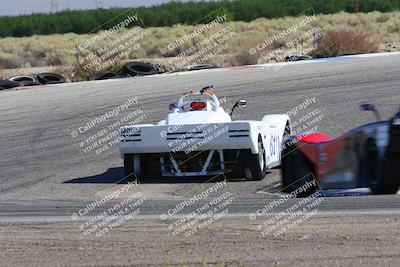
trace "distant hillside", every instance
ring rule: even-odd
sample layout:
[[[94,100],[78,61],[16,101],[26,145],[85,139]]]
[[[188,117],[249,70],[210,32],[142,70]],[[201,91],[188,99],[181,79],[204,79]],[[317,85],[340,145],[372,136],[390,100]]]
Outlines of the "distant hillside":
[[[340,11],[344,11],[352,13],[356,11],[355,3],[359,2],[358,10],[361,12],[368,12],[376,10],[383,12],[395,11],[400,9],[400,0],[278,0],[235,0],[231,1],[226,0],[218,2],[207,2],[191,3],[173,2],[151,7],[144,7],[133,10],[120,8],[110,9],[103,9],[80,11],[65,11],[52,14],[39,14],[9,17],[10,16],[0,17],[0,37],[13,36],[13,37],[30,36],[36,34],[40,35],[59,34],[72,32],[80,34],[84,33],[95,32],[102,29],[108,29],[125,18],[129,15],[137,12],[142,20],[140,24],[145,27],[162,26],[171,26],[177,24],[185,24],[189,25],[194,24],[199,21],[204,22],[203,18],[222,7],[231,15],[233,20],[242,21],[251,21],[259,17],[274,18],[288,16],[295,16],[305,11],[320,14],[332,14]],[[138,24],[130,24],[131,27]]]

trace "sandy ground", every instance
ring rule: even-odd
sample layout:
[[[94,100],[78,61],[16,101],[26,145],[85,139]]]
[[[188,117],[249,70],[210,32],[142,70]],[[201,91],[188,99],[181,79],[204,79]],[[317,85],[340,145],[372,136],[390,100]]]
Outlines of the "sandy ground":
[[[77,225],[72,224],[0,225],[0,261],[2,266],[61,266],[66,265],[95,266],[164,266],[168,265],[191,266],[268,266],[276,265],[283,266],[396,266],[400,259],[400,220],[398,216],[386,215],[358,215],[349,217],[342,216],[314,217],[276,237],[270,235],[263,237],[256,227],[262,220],[252,221],[245,217],[220,219],[190,237],[174,236],[168,229],[169,224],[154,220],[134,220],[122,225],[99,238],[83,236]]]

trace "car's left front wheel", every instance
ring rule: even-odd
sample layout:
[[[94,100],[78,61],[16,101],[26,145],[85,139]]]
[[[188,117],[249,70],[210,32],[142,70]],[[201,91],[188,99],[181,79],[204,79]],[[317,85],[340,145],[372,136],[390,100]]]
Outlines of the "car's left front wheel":
[[[125,154],[124,157],[124,174],[126,178],[128,178],[133,175],[134,171],[133,166],[133,154]]]
[[[125,178],[131,179],[135,179],[141,175],[140,156],[141,155],[135,154],[125,154],[124,157],[124,170]]]

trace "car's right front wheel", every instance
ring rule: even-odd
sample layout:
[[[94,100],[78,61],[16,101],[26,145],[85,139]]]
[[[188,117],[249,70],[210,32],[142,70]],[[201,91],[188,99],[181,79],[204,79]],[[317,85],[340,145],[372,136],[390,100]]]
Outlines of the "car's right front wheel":
[[[266,176],[267,172],[267,166],[265,160],[265,149],[263,145],[262,140],[260,137],[258,140],[258,154],[253,154],[249,151],[250,153],[243,158],[244,163],[245,161],[244,172],[247,180],[251,180],[256,181],[261,180]]]

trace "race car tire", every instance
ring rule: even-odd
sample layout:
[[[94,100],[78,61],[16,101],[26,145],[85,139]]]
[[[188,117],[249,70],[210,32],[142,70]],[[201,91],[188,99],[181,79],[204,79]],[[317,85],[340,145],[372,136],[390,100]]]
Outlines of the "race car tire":
[[[294,148],[287,148],[283,151],[283,155],[281,163],[282,179],[282,191],[288,193],[292,193],[303,186],[308,182],[311,183],[314,179],[314,173],[312,163],[298,150],[291,150]],[[316,190],[316,186],[310,186],[304,191],[297,193],[295,197],[307,197],[313,194]]]
[[[159,161],[159,154],[124,154],[124,170],[125,176],[128,180],[132,180],[141,179],[141,180],[149,178],[159,178],[161,175],[160,170],[160,166],[155,166],[154,162],[155,160]]]
[[[387,156],[386,160],[379,160],[378,157],[377,147],[375,141],[369,140],[366,144],[365,151],[366,159],[364,167],[368,169],[368,173],[373,173],[367,177],[370,179],[370,189],[373,194],[396,194],[399,189],[399,180],[397,179],[396,170],[398,166],[400,159],[396,158],[396,156],[390,155]]]
[[[265,151],[261,137],[259,137],[258,142],[258,147],[259,153],[257,154],[252,154],[250,150],[248,154],[244,156],[246,157],[242,159],[245,161],[245,166],[244,170],[247,181],[248,180],[256,181],[261,180],[266,176],[267,172],[267,168],[265,160]]]
[[[28,81],[32,82],[36,82],[36,79],[34,77],[30,76],[24,76],[20,75],[22,76],[15,76],[9,79],[11,81],[20,83],[23,82]]]
[[[125,178],[129,180],[133,180],[135,179],[134,166],[134,155],[132,154],[125,154],[124,157],[124,170]]]
[[[158,178],[161,176],[160,155],[157,153],[153,154],[141,154],[141,177],[142,179],[146,179],[150,178],[151,179]]]
[[[5,90],[5,88],[1,87],[0,86],[0,91],[3,90]]]
[[[89,80],[93,81],[94,80],[105,80],[114,78],[118,77],[118,74],[114,72],[98,72],[96,73],[95,73],[89,77]]]
[[[3,89],[8,89],[16,87],[18,87],[21,85],[17,82],[6,80],[0,80],[0,87],[5,88]]]
[[[124,65],[122,71],[122,75],[128,75],[132,77],[139,76],[152,75],[157,73],[153,65],[148,63],[140,62],[129,62]]]
[[[64,77],[58,74],[52,73],[41,73],[37,75],[37,77],[38,81],[43,84],[52,84],[65,83],[66,81]]]
[[[399,178],[398,171],[400,160],[400,156],[398,155],[391,155],[386,159],[385,164],[385,179],[383,183],[383,194],[396,194],[398,191],[400,187],[400,183]]]

